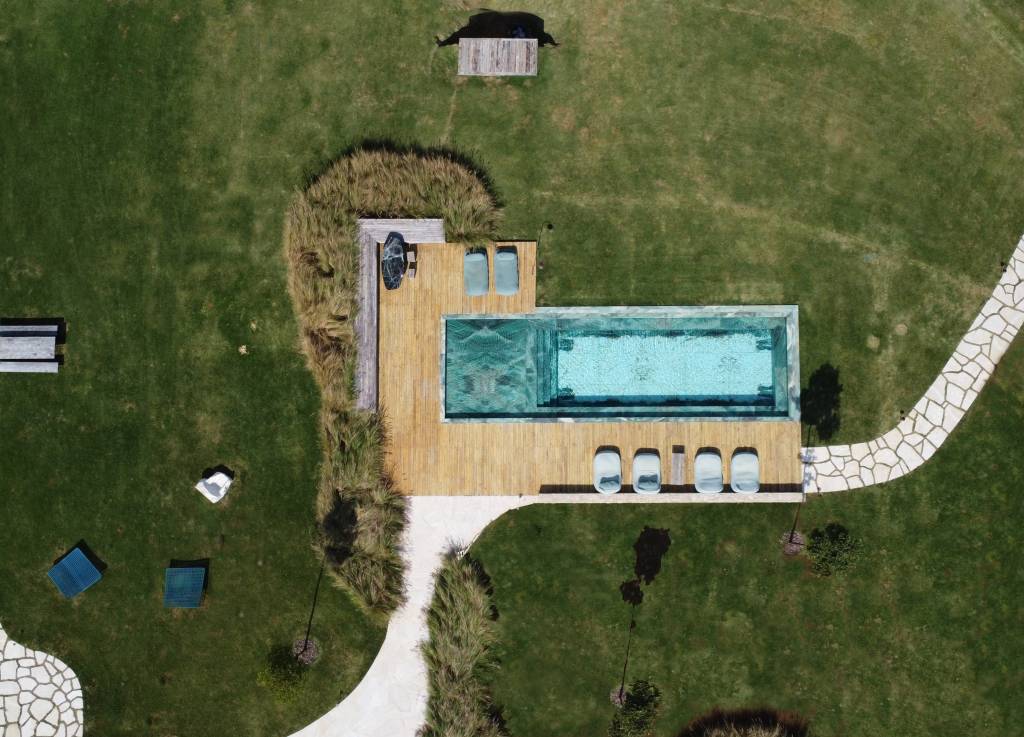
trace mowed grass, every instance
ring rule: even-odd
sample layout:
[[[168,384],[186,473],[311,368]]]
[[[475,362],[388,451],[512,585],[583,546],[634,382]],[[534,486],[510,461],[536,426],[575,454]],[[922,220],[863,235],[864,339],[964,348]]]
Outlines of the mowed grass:
[[[622,676],[630,609],[619,594],[619,584],[633,577],[634,543],[645,526],[667,529],[672,542],[638,609],[626,681],[649,676],[663,693],[663,712],[655,734],[669,737],[710,708],[768,707],[795,711],[808,718],[817,737],[960,734],[997,737],[1017,732],[1024,714],[1020,693],[1024,642],[1018,634],[1024,583],[1020,560],[1024,460],[1011,428],[1024,427],[1024,346],[1016,345],[965,422],[933,460],[912,475],[884,487],[811,500],[802,508],[799,526],[805,532],[837,520],[863,539],[864,551],[852,569],[834,578],[816,578],[803,560],[785,559],[779,541],[794,521],[794,505],[536,506],[510,513],[491,525],[471,549],[493,582],[502,661],[492,684],[493,701],[504,708],[510,734],[537,737],[603,734],[613,714],[608,695]]]
[[[318,566],[310,548],[318,452],[316,389],[300,357],[281,256],[283,216],[292,193],[341,150],[368,137],[458,148],[489,171],[506,206],[503,236],[541,239],[540,293],[545,304],[799,302],[804,374],[830,360],[845,384],[841,437],[858,440],[886,428],[927,386],[988,292],[1024,225],[1021,12],[1012,2],[917,2],[912,9],[881,2],[642,3],[532,4],[562,46],[542,51],[538,79],[510,81],[457,80],[454,48],[436,49],[431,38],[451,32],[468,14],[460,3],[210,2],[9,4],[0,9],[0,314],[61,314],[69,320],[68,362],[60,377],[0,377],[0,620],[15,638],[65,658],[84,679],[90,734],[284,735],[344,697],[367,667],[384,633],[335,590],[323,590],[315,625],[327,651],[298,704],[278,708],[254,682],[269,645],[301,633]],[[83,536],[111,566],[104,581],[72,604],[58,599],[44,576],[49,562]],[[162,568],[171,557],[212,559],[207,607],[177,616],[160,609]],[[241,476],[226,505],[211,508],[190,487],[199,470],[218,461],[234,466]],[[779,524],[770,511],[698,511],[747,536]],[[948,475],[932,474],[938,499],[965,499]],[[599,523],[624,539],[635,534],[610,517]],[[922,596],[908,603],[926,613],[933,603]],[[877,699],[887,684],[863,684]]]

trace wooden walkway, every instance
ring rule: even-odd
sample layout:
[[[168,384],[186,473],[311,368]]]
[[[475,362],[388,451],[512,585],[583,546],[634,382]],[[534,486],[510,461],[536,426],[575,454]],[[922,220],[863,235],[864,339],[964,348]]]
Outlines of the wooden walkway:
[[[593,454],[600,445],[618,446],[623,460],[624,483],[629,485],[633,453],[642,448],[657,448],[662,460],[662,477],[669,483],[674,465],[682,471],[682,483],[663,492],[692,492],[693,455],[702,447],[717,447],[722,453],[728,482],[728,463],[735,448],[757,447],[761,459],[763,491],[756,496],[767,502],[773,492],[800,492],[801,477],[799,421],[728,422],[722,421],[443,423],[440,402],[441,360],[441,315],[464,313],[526,313],[535,310],[536,243],[520,241],[517,245],[520,261],[520,293],[506,298],[493,292],[493,244],[489,250],[491,293],[480,297],[464,297],[462,270],[463,245],[424,245],[418,250],[418,276],[392,291],[380,290],[380,402],[388,432],[385,460],[397,486],[404,493],[416,495],[496,495],[591,491]],[[673,452],[683,457],[673,465]]]
[[[377,409],[378,315],[378,297],[379,267],[378,248],[392,231],[401,233],[406,242],[411,244],[428,243],[441,243],[445,241],[443,219],[359,219],[358,224],[358,235],[360,251],[360,272],[358,306],[355,326],[357,342],[356,391],[356,408],[373,411]]]
[[[462,38],[459,42],[458,74],[464,76],[536,76],[538,67],[538,39],[490,38]]]

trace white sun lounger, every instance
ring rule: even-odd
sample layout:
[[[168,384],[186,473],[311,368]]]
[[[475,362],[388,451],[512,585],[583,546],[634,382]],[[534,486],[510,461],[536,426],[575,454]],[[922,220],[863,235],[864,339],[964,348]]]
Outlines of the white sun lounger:
[[[714,450],[699,451],[694,461],[694,474],[696,491],[700,493],[719,493],[724,489],[723,479],[723,469],[721,456],[719,452]]]
[[[202,480],[195,485],[195,488],[212,503],[216,503],[223,499],[232,483],[232,479],[226,474],[222,472],[217,472],[207,478]]]
[[[602,449],[595,454],[593,464],[594,487],[597,491],[604,494],[612,494],[620,491],[622,484],[621,458],[617,450],[611,449]]]
[[[759,460],[756,451],[740,450],[733,454],[731,463],[730,486],[734,492],[745,494],[756,493],[759,489]]]
[[[632,482],[634,491],[638,494],[655,494],[661,491],[661,474],[660,459],[657,452],[647,451],[639,451],[634,457],[632,469]]]

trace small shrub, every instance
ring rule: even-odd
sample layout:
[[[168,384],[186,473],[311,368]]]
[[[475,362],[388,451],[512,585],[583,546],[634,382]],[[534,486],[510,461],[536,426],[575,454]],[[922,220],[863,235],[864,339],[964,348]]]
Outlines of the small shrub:
[[[483,677],[497,665],[492,651],[496,641],[493,609],[483,571],[467,556],[461,556],[450,550],[437,573],[435,592],[428,611],[429,639],[421,645],[428,673],[429,693],[426,723],[419,733],[420,737],[504,737],[505,733],[499,710],[494,707]]]
[[[302,681],[306,672],[306,667],[294,657],[290,648],[287,644],[273,647],[269,654],[266,665],[257,675],[257,683],[270,690],[274,697],[280,701],[285,702],[293,701],[298,695]]]
[[[646,737],[651,734],[660,706],[660,692],[658,688],[648,681],[643,679],[638,679],[631,684],[625,696],[622,707],[614,716],[608,731],[608,737]]]
[[[824,530],[816,528],[811,532],[807,550],[812,562],[812,569],[817,575],[828,576],[844,571],[853,564],[861,548],[861,541],[855,537],[843,526],[837,523],[829,523]]]

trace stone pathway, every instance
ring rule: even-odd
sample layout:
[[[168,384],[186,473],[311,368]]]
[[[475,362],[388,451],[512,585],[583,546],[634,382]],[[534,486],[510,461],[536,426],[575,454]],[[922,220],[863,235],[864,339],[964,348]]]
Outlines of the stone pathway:
[[[83,721],[83,700],[79,680],[71,669],[59,659],[45,653],[28,649],[10,639],[0,626],[0,737],[80,737],[84,734]]]
[[[811,493],[842,491],[883,483],[907,474],[930,459],[957,425],[975,400],[1024,323],[1024,237],[1022,237],[1011,257],[1000,281],[939,375],[916,405],[896,427],[880,437],[864,443],[808,448],[803,448],[805,491]]]

